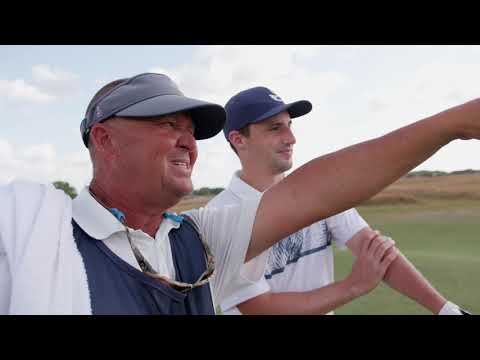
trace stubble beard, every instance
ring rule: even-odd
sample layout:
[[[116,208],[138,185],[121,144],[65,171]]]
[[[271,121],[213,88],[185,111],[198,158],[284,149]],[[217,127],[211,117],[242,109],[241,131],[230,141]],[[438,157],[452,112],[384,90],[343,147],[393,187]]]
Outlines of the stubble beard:
[[[291,169],[293,164],[293,162],[291,158],[289,159],[291,160],[276,159],[273,161],[272,166],[273,173],[276,175],[281,174]]]

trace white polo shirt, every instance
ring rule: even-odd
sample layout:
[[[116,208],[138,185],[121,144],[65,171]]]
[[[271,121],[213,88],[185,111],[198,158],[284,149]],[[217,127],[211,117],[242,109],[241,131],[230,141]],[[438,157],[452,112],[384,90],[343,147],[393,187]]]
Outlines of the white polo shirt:
[[[68,268],[68,263],[57,264],[55,259],[79,259],[79,255],[69,255],[74,242],[73,234],[60,232],[70,224],[72,217],[84,231],[92,237],[104,242],[113,252],[131,265],[140,270],[129,244],[124,227],[114,216],[91,196],[87,188],[83,189],[73,203],[60,192],[50,185],[32,184],[13,184],[0,187],[0,206],[6,213],[0,213],[0,305],[0,313],[7,313],[12,306],[11,300],[16,281],[17,268],[40,268],[42,272],[52,274],[52,279],[42,277],[42,283],[38,282],[39,291],[47,292],[54,288],[72,293],[66,294],[58,293],[53,297],[54,303],[68,297],[79,297],[75,289],[67,283],[58,285],[58,279],[53,276],[70,276],[58,266]],[[210,284],[214,303],[217,304],[241,289],[259,281],[263,277],[266,263],[266,252],[244,264],[245,255],[249,246],[255,216],[260,198],[245,200],[239,205],[216,209],[199,208],[186,212],[198,226],[203,238],[208,244],[215,258],[215,271]],[[175,273],[168,234],[170,230],[180,225],[167,218],[161,224],[154,238],[140,230],[130,229],[132,240],[146,258],[159,273],[175,279]],[[48,308],[52,296],[45,292],[42,296],[42,304],[36,304],[34,298],[28,297],[31,306],[27,304],[21,308],[22,313],[68,313],[70,305],[66,304],[62,309]],[[25,282],[20,289],[22,293],[29,294],[30,284],[34,287],[36,274],[31,274],[31,283]],[[42,255],[37,255],[35,250],[39,245],[48,252],[48,263],[41,261]],[[18,200],[23,192],[31,195],[22,197],[22,212],[17,214]],[[67,214],[71,204],[71,216],[60,218],[63,214]],[[47,220],[39,225],[38,218]],[[54,215],[54,219],[49,213],[50,208]],[[9,257],[15,264],[9,264]],[[32,228],[36,229],[31,237]],[[85,286],[80,291],[87,291]],[[44,239],[42,233],[48,234]],[[26,225],[18,228],[18,224]]]
[[[223,314],[240,314],[236,305],[266,292],[308,291],[328,285],[334,281],[333,250],[331,244],[335,243],[338,247],[344,249],[348,241],[359,231],[368,225],[355,209],[351,209],[306,227],[275,244],[269,251],[265,275],[260,281],[248,287],[241,288],[235,293],[220,303]],[[207,204],[207,208],[220,208],[242,203],[248,199],[260,199],[262,194],[239,178],[239,170],[233,175],[228,187]]]

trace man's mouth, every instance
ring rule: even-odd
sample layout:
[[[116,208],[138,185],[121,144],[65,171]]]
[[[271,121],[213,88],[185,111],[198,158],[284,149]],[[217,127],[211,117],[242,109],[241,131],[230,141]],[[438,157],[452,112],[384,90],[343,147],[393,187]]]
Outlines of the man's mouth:
[[[293,151],[291,150],[293,149],[285,149],[278,152],[281,154],[287,155],[291,155]]]
[[[186,169],[190,169],[190,163],[189,161],[181,160],[173,160],[172,163],[176,166],[178,166]]]

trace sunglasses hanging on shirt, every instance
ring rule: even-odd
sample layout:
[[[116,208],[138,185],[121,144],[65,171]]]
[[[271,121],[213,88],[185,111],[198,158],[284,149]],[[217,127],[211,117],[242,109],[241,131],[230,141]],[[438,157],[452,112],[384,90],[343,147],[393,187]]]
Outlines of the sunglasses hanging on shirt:
[[[188,219],[189,223],[194,227],[203,245],[206,258],[206,269],[194,283],[187,283],[174,280],[160,274],[156,271],[154,269],[133,242],[130,235],[129,229],[126,223],[125,215],[119,210],[115,208],[106,208],[90,190],[89,191],[93,198],[113,215],[124,226],[127,238],[133,253],[143,273],[164,283],[176,290],[181,292],[186,293],[197,287],[199,287],[209,282],[210,279],[214,272],[215,268],[214,257],[208,245],[204,240],[199,230],[193,220],[187,216],[178,216],[182,219]]]

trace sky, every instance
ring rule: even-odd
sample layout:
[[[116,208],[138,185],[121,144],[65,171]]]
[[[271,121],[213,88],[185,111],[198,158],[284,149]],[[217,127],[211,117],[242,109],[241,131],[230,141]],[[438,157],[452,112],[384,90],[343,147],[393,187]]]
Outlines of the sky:
[[[255,86],[266,86],[288,103],[305,99],[313,103],[313,109],[309,114],[293,120],[293,130],[297,140],[294,150],[294,169],[316,157],[356,143],[378,137],[398,128],[480,96],[480,46],[401,46],[369,45],[315,46],[271,45],[239,46],[175,46],[171,45],[127,46],[84,45],[68,46],[0,46],[0,185],[16,179],[50,182],[58,180],[68,181],[79,190],[90,182],[92,173],[88,152],[81,140],[79,126],[88,103],[97,90],[110,81],[146,72],[165,73],[176,82],[185,95],[225,105],[229,98],[240,91]],[[227,186],[233,172],[240,168],[240,163],[221,133],[213,138],[198,142],[199,155],[192,177],[195,188]],[[415,170],[449,170],[480,169],[480,142],[458,140],[449,144]]]

